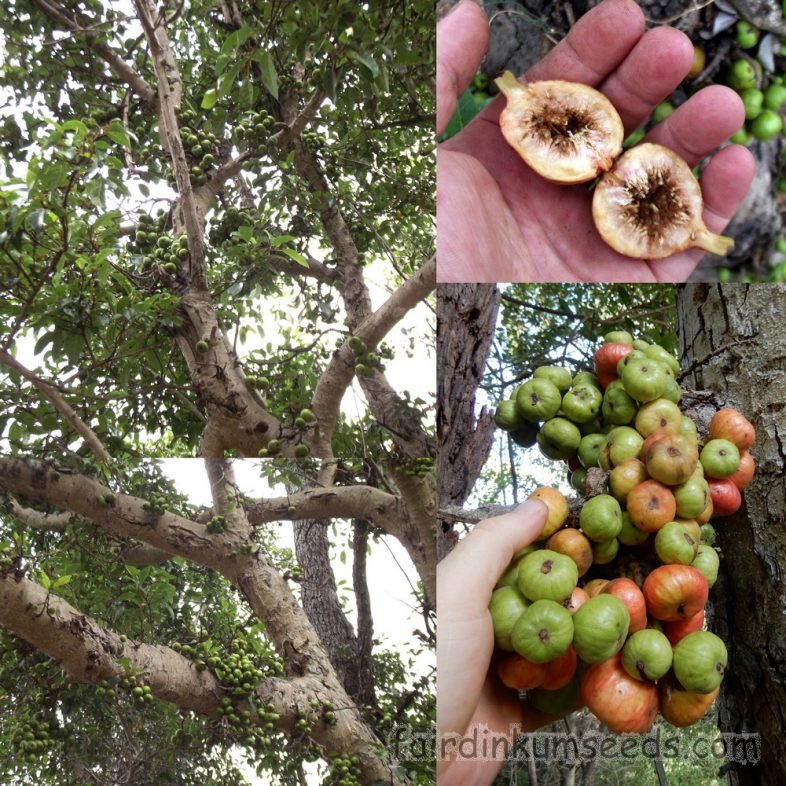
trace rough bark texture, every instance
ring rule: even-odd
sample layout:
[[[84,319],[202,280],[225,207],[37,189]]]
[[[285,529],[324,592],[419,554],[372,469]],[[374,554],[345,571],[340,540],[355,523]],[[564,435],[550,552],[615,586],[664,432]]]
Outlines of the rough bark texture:
[[[294,526],[295,544],[297,559],[302,571],[300,590],[302,605],[308,617],[318,634],[329,655],[331,662],[347,692],[358,704],[367,705],[372,701],[373,693],[360,696],[361,679],[358,660],[358,641],[341,605],[329,554],[330,543],[328,538],[326,521],[297,521]]]
[[[476,418],[475,393],[481,378],[494,332],[500,297],[499,289],[490,285],[440,285],[438,293],[438,339],[437,360],[438,364],[437,427],[438,450],[437,472],[440,508],[463,504],[477,480],[490,448],[495,427],[493,415],[484,408]],[[449,552],[454,542],[451,521],[439,521],[436,553],[439,560]]]
[[[356,599],[357,615],[357,662],[358,684],[358,700],[365,704],[375,704],[372,655],[373,641],[373,619],[367,579],[367,555],[369,528],[368,522],[357,518],[353,523],[353,585]]]
[[[727,344],[730,350],[718,353],[690,374],[687,385],[714,392],[722,405],[740,409],[756,427],[757,440],[752,450],[758,469],[744,496],[743,506],[735,516],[718,520],[716,528],[722,553],[721,574],[711,593],[711,626],[726,641],[730,664],[721,688],[719,727],[724,732],[759,732],[762,758],[760,767],[729,766],[730,784],[783,784],[786,780],[786,761],[783,757],[783,730],[786,725],[786,669],[786,578],[781,572],[786,546],[786,531],[783,526],[786,497],[783,468],[786,461],[786,422],[783,415],[786,402],[786,286],[766,285],[687,286],[679,290],[677,301],[679,334],[687,363],[701,358]]]

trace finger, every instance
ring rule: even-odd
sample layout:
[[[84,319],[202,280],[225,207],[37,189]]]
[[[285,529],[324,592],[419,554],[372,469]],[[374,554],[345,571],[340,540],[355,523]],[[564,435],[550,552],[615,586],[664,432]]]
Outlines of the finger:
[[[462,0],[437,26],[437,133],[441,134],[454,112],[458,96],[466,90],[488,47],[488,20],[481,7],[471,0]]]
[[[509,564],[516,552],[533,541],[542,531],[548,512],[546,504],[534,499],[527,501],[512,512],[482,521],[460,542],[449,556],[441,563],[438,578],[438,604],[441,619],[446,611],[451,615],[470,620],[485,613],[491,594],[497,581]]]
[[[706,225],[712,232],[719,232],[723,230],[737,211],[749,188],[755,174],[756,163],[754,157],[748,149],[740,145],[730,145],[717,153],[704,170],[700,179],[704,201],[704,212],[703,217]]]
[[[580,18],[563,39],[541,60],[528,70],[525,76],[526,81],[558,79],[596,86],[623,61],[642,36],[644,29],[643,15],[638,5],[632,0],[606,0]],[[505,98],[499,95],[478,114],[478,119],[496,123],[505,104]]]
[[[704,201],[703,221],[712,232],[721,233],[725,228],[739,207],[749,188],[755,173],[755,159],[745,147],[738,145],[731,145],[719,151],[712,159],[703,172],[700,180]],[[698,249],[693,249],[668,259],[652,263],[652,268],[656,273],[658,280],[663,282],[684,281],[705,253]]]
[[[644,141],[657,143],[672,149],[692,166],[724,142],[743,125],[745,118],[744,106],[740,97],[732,89],[719,85],[711,85],[699,91],[683,104],[671,115],[658,125],[645,137]]]
[[[626,135],[639,126],[648,118],[654,106],[671,94],[684,78],[690,68],[693,57],[693,45],[687,36],[674,28],[663,27],[650,30],[642,37],[618,68],[607,78],[600,88],[613,104],[622,118]]]
[[[526,73],[527,81],[555,79],[578,82],[591,85],[597,85],[622,62],[644,33],[644,20],[641,8],[632,0],[606,0],[578,20],[564,39],[541,60]]]

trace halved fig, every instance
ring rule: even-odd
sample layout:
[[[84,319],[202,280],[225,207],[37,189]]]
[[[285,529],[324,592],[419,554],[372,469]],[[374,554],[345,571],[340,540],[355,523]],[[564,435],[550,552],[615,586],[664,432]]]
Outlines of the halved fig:
[[[724,255],[734,243],[733,239],[709,232],[702,219],[703,201],[700,186],[687,163],[672,150],[653,143],[642,143],[625,152],[595,186],[592,207],[593,217],[599,233],[607,244],[620,253],[629,257],[656,259],[665,258],[690,247],[698,247],[717,255]]]
[[[543,177],[555,183],[571,184],[587,182],[611,167],[613,159],[621,153],[624,131],[621,119],[611,102],[601,93],[586,85],[557,80],[520,83],[511,72],[507,71],[494,81],[507,98],[507,104],[500,117],[500,127],[507,142],[533,170]]]

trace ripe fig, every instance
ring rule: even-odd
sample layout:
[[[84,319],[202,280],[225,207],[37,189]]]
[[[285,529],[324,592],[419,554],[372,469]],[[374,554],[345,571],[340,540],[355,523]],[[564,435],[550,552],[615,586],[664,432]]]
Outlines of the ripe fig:
[[[702,218],[703,201],[700,187],[687,163],[670,149],[651,143],[643,143],[623,154],[603,177],[595,188],[592,207],[594,220],[599,232],[606,243],[621,254],[636,258],[661,259],[693,246],[723,256],[735,242],[731,238],[711,233],[704,224]]]
[[[506,96],[507,104],[500,117],[500,127],[507,142],[534,171],[552,182],[570,184],[587,182],[610,168],[614,159],[621,152],[624,133],[622,122],[615,108],[603,94],[586,85],[558,80],[520,83],[511,72],[507,71],[495,81],[499,88]]]

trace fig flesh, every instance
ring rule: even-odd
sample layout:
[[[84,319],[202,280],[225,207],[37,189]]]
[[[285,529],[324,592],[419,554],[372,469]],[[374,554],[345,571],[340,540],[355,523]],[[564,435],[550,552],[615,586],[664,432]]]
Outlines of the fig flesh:
[[[592,209],[595,224],[603,240],[619,253],[629,257],[647,259],[662,259],[690,247],[698,247],[717,255],[724,255],[734,243],[733,239],[709,232],[702,219],[703,203],[701,189],[688,164],[678,155],[669,149],[653,143],[642,143],[624,153],[600,180],[594,191]]]
[[[537,81],[526,84],[519,82],[510,71],[494,81],[507,99],[507,104],[500,117],[500,127],[507,142],[531,168],[544,178],[556,183],[573,184],[587,182],[610,168],[614,159],[621,153],[624,131],[621,119],[611,102],[600,92],[586,85],[559,80]]]

